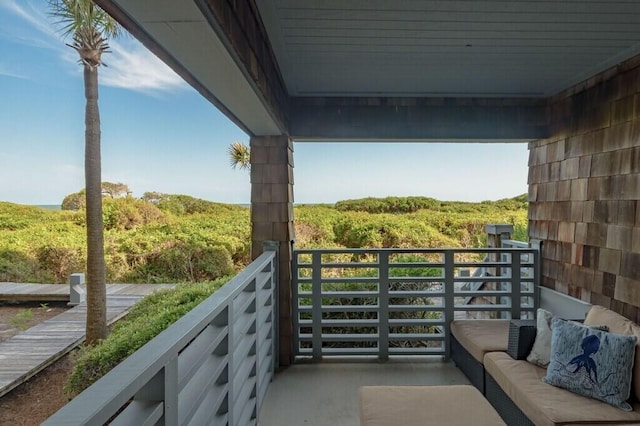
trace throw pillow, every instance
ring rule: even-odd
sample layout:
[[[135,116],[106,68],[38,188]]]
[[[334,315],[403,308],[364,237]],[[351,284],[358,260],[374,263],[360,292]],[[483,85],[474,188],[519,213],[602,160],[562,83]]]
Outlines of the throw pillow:
[[[538,308],[536,314],[536,336],[531,350],[527,358],[528,362],[535,364],[544,368],[548,366],[550,360],[551,344],[551,339],[552,335],[551,324],[553,317],[552,313],[542,308]]]
[[[556,318],[552,322],[551,356],[544,382],[586,396],[600,400],[627,411],[631,411],[632,407],[626,402],[630,395],[632,370],[635,352],[636,337],[632,336],[610,333]]]

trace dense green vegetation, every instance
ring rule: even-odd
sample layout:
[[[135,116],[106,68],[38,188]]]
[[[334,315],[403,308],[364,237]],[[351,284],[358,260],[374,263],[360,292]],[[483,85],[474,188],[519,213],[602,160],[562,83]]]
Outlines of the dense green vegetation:
[[[486,245],[485,223],[508,223],[514,225],[514,239],[527,241],[527,203],[525,194],[514,198],[490,202],[473,203],[440,201],[424,197],[405,197],[371,198],[341,201],[334,205],[318,205],[300,206],[295,209],[296,225],[296,242],[299,247],[364,247],[368,248],[385,247],[480,247]]]
[[[142,283],[210,281],[230,274],[244,267],[250,260],[250,227],[249,208],[211,202],[183,195],[147,193],[140,200],[129,196],[104,198],[105,246],[108,282],[137,282]],[[295,207],[296,229],[296,246],[302,248],[327,247],[477,247],[485,245],[484,224],[489,223],[512,223],[515,227],[515,239],[526,240],[526,197],[520,196],[515,198],[483,203],[446,202],[423,197],[392,197],[381,199],[370,198],[342,201],[334,205],[303,205]],[[52,211],[33,207],[0,202],[0,281],[27,282],[66,282],[68,274],[83,270],[86,259],[84,217],[82,206],[77,210]]]
[[[170,290],[160,290],[146,297],[132,308],[126,317],[114,325],[109,337],[97,346],[83,348],[76,355],[75,367],[66,385],[67,391],[71,394],[79,393],[101,377],[130,355],[191,310],[228,281],[228,278],[222,278],[213,282],[182,285]]]
[[[210,202],[183,195],[148,193],[138,200],[126,194],[126,190],[115,185],[103,200],[108,282],[183,283],[174,289],[155,293],[136,305],[126,318],[116,324],[108,338],[96,346],[82,349],[77,356],[76,365],[66,387],[71,394],[80,392],[223,285],[233,273],[249,263],[250,237],[249,208]],[[485,245],[484,224],[489,223],[512,223],[515,227],[515,239],[526,240],[527,197],[521,196],[512,199],[479,203],[445,202],[423,197],[348,200],[332,205],[304,205],[295,207],[296,246],[301,248],[334,247],[477,247]],[[0,202],[0,281],[35,282],[66,282],[69,273],[83,271],[86,255],[82,192],[66,196],[62,211],[43,210],[39,208]],[[391,273],[398,276],[439,276],[439,271],[428,268],[400,268]],[[323,303],[375,303],[367,298],[347,300],[338,298]],[[363,268],[359,271],[342,271],[347,277],[356,274],[367,276],[374,272]],[[415,284],[399,283],[397,290],[414,289]],[[403,262],[425,260],[402,258]],[[413,302],[429,303],[426,299]]]
[[[150,201],[128,197],[104,200],[105,246],[108,282],[194,282],[212,280],[231,274],[249,261],[249,209],[243,207],[209,202],[185,196],[164,196]],[[0,281],[29,282],[65,282],[70,273],[83,271],[86,257],[86,242],[83,211],[53,211],[32,207],[0,202]]]

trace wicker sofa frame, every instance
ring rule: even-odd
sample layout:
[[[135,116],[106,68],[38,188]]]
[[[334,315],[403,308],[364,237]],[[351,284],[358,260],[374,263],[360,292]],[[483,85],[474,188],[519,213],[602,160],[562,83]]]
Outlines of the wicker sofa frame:
[[[452,333],[451,338],[451,359],[455,364],[465,375],[469,380],[485,397],[508,425],[513,426],[534,426],[534,424],[517,406],[502,389],[489,373],[486,372],[483,364],[475,359],[459,342]],[[518,345],[526,345],[530,346],[532,342],[528,342],[521,339],[516,339]],[[522,327],[512,327],[510,331],[514,330],[521,331]],[[509,348],[512,350],[518,350],[518,348]]]
[[[484,396],[485,392],[485,372],[484,365],[478,361],[461,345],[453,334],[451,336],[451,351],[450,353],[451,359],[455,364],[465,375],[474,387],[475,386]]]
[[[510,426],[536,426],[530,420],[507,395],[489,373],[486,373],[485,378],[485,397],[499,414],[506,423]]]

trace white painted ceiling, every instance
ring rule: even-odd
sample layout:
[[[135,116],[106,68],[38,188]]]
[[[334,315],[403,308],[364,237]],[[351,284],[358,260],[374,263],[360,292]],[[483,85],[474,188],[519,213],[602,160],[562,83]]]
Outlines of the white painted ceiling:
[[[411,96],[546,97],[585,79],[640,52],[640,0],[536,0],[532,1],[501,0],[256,0],[290,96]]]

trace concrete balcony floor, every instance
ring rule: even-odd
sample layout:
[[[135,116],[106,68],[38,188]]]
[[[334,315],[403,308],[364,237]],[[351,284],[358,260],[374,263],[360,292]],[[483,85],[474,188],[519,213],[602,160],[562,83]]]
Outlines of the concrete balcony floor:
[[[441,357],[408,358],[395,358],[386,362],[363,360],[343,362],[335,361],[324,361],[320,363],[298,363],[284,369],[275,375],[269,389],[260,414],[260,426],[359,426],[358,388],[364,385],[424,385],[428,386],[441,385],[470,384],[463,373],[450,362],[444,362]]]

